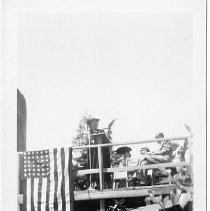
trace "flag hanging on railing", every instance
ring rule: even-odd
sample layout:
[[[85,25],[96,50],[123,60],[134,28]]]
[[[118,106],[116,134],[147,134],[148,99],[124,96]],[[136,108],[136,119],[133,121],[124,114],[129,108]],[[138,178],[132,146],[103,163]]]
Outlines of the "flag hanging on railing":
[[[72,153],[71,148],[66,148],[56,149],[58,148],[50,150],[32,151],[24,152],[23,157],[23,169],[22,176],[26,181],[26,207],[25,205],[27,211],[67,211],[71,210],[72,204],[72,200],[73,202],[71,191],[73,191],[71,166],[72,162]]]

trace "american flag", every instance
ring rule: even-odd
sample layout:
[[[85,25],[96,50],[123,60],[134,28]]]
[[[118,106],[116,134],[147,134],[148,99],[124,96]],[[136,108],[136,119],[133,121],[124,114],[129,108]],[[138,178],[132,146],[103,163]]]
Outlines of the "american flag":
[[[56,149],[58,148],[50,150],[30,151],[24,152],[23,157],[23,170],[22,175],[25,180],[26,178],[26,207],[25,205],[27,211],[67,211],[71,210],[72,204],[72,196],[71,192],[73,191],[71,166],[72,164],[72,153],[71,148],[64,148]]]

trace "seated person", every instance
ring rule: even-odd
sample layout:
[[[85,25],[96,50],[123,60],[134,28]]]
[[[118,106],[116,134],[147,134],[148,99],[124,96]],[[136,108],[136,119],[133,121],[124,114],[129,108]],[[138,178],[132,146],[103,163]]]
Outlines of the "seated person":
[[[143,155],[144,155],[149,152],[151,151],[146,147],[142,147],[140,150],[140,154]]]
[[[155,152],[147,152],[144,156],[139,163],[139,165],[144,165],[162,163],[171,162],[173,157],[173,148],[171,143],[170,140],[159,140],[158,143],[160,146],[159,150]],[[140,178],[142,182],[142,184],[146,182],[147,174],[147,170],[140,170],[138,176],[139,180]],[[162,133],[160,133],[156,135],[155,138],[158,139],[164,138],[164,134]]]
[[[116,150],[116,153],[122,155],[123,158],[121,162],[119,163],[119,167],[122,167],[127,166],[127,162],[126,164],[127,158],[130,158],[131,156],[130,152],[132,149],[130,147],[124,146],[119,148]]]
[[[148,153],[151,151],[146,147],[142,147],[140,150],[140,157],[138,161],[137,166],[140,165],[142,159],[144,159],[144,158],[147,152]]]
[[[128,176],[127,171],[123,171],[121,172],[115,172],[114,175],[114,186],[116,186],[116,188],[123,187],[127,186],[126,185],[125,183],[124,185],[124,180],[127,183]],[[122,159],[120,163],[119,162],[119,167],[123,167],[127,166],[127,159],[131,157],[130,150],[131,152],[131,148],[126,146],[125,146],[118,148],[116,151],[116,153],[122,155]]]

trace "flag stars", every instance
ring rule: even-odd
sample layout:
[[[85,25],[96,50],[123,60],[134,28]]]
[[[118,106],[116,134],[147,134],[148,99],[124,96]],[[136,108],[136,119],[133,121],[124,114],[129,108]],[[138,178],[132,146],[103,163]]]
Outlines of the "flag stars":
[[[43,151],[40,151],[26,152],[23,158],[24,158],[23,163],[24,165],[23,176],[28,177],[32,177],[45,176],[49,175],[50,169],[49,160],[50,162],[49,155],[49,151],[47,150]]]

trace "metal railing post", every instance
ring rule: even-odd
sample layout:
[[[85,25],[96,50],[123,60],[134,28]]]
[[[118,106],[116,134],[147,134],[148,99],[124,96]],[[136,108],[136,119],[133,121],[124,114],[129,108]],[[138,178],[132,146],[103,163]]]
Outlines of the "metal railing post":
[[[103,159],[102,146],[98,146],[98,153],[99,169],[99,176],[100,190],[103,190],[104,185],[103,174]],[[100,211],[105,211],[105,201],[102,199],[100,199]]]

